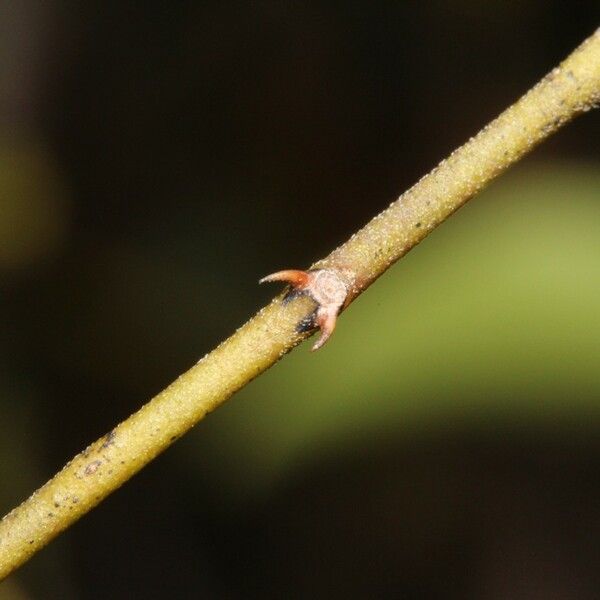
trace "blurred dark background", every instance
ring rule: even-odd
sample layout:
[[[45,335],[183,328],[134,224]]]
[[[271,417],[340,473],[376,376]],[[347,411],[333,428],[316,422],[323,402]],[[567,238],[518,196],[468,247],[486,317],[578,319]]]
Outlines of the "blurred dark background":
[[[302,268],[327,253],[541,78],[600,24],[598,2],[524,0],[504,2],[167,2],[9,0],[0,4],[0,509],[4,514],[79,451],[149,399],[267,302],[276,289],[257,286],[257,278],[284,267]],[[600,115],[591,112],[566,127],[444,225],[385,276],[342,317],[337,334],[317,356],[302,347],[235,397],[3,584],[1,599],[210,598],[388,598],[581,599],[597,597],[600,586],[600,313]]]

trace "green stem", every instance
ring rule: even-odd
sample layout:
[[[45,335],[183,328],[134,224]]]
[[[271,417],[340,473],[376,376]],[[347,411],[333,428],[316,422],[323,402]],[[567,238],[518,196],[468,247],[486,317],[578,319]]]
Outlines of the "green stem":
[[[314,303],[306,296],[284,305],[278,297],[213,351],[137,412],[78,455],[47,483],[0,522],[0,579],[11,573],[62,531],[99,503],[205,416],[254,378],[267,369],[308,335],[297,333],[297,324],[314,309]],[[521,99],[450,156],[350,239],[315,266],[336,270],[352,283],[348,300],[352,300],[387,269],[496,176],[577,114],[587,110],[600,100],[600,28],[565,60]]]

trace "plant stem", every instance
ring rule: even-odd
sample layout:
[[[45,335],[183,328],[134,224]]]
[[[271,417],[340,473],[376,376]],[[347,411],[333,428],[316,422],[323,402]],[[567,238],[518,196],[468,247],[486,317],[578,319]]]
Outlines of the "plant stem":
[[[137,412],[74,458],[54,477],[0,522],[0,579],[5,577],[131,477],[194,425],[238,390],[271,366],[310,334],[297,332],[297,325],[316,307],[310,298],[304,296],[284,305],[279,296],[229,338]],[[576,115],[587,110],[600,101],[600,33],[599,29],[521,99],[445,160],[344,244],[313,266],[342,272],[350,284],[348,303],[492,179]]]

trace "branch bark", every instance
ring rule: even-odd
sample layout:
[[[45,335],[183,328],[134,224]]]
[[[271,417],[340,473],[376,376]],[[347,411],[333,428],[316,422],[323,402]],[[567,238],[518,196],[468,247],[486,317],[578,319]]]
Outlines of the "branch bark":
[[[242,387],[271,366],[310,334],[298,332],[298,326],[315,308],[314,302],[304,295],[284,305],[280,295],[236,332],[137,412],[75,457],[55,476],[3,519],[0,525],[0,580],[11,573],[61,532],[94,507],[209,413]],[[348,287],[346,306],[387,269],[494,178],[569,120],[600,102],[600,32],[599,28],[591,37],[517,102],[451,155],[345,243],[312,267],[330,270],[344,279]]]

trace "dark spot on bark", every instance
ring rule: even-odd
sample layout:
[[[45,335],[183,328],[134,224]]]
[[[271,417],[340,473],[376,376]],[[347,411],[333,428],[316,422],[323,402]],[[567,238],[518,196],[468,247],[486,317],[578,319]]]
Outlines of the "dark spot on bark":
[[[84,475],[89,476],[95,473],[98,469],[101,466],[102,462],[101,460],[96,460],[94,461],[93,461],[87,465],[84,471]]]
[[[79,502],[79,498],[76,496],[75,495],[72,499],[72,503],[75,504]]]
[[[178,436],[176,435],[174,435],[170,437],[170,441],[172,442],[176,440]]]
[[[34,542],[34,540],[30,540],[29,543],[29,544],[33,544]]]
[[[122,460],[121,459],[120,464],[125,464],[125,462],[126,461]]]
[[[422,224],[421,222],[417,222],[415,225],[416,228],[420,228]]]
[[[50,512],[48,512],[47,515],[50,519],[51,518],[54,516],[54,513]]]
[[[316,310],[309,315],[305,317],[300,321],[296,327],[296,331],[299,333],[305,333],[314,329],[316,325],[315,326],[315,322]]]
[[[101,447],[103,449],[107,448],[113,444],[116,436],[116,432],[113,428],[107,435],[106,433],[105,439]]]
[[[299,297],[306,294],[305,290],[301,290],[291,287],[290,287],[283,297],[282,302],[285,305]]]
[[[55,501],[54,505],[56,508],[60,507],[60,503],[56,502]]]

